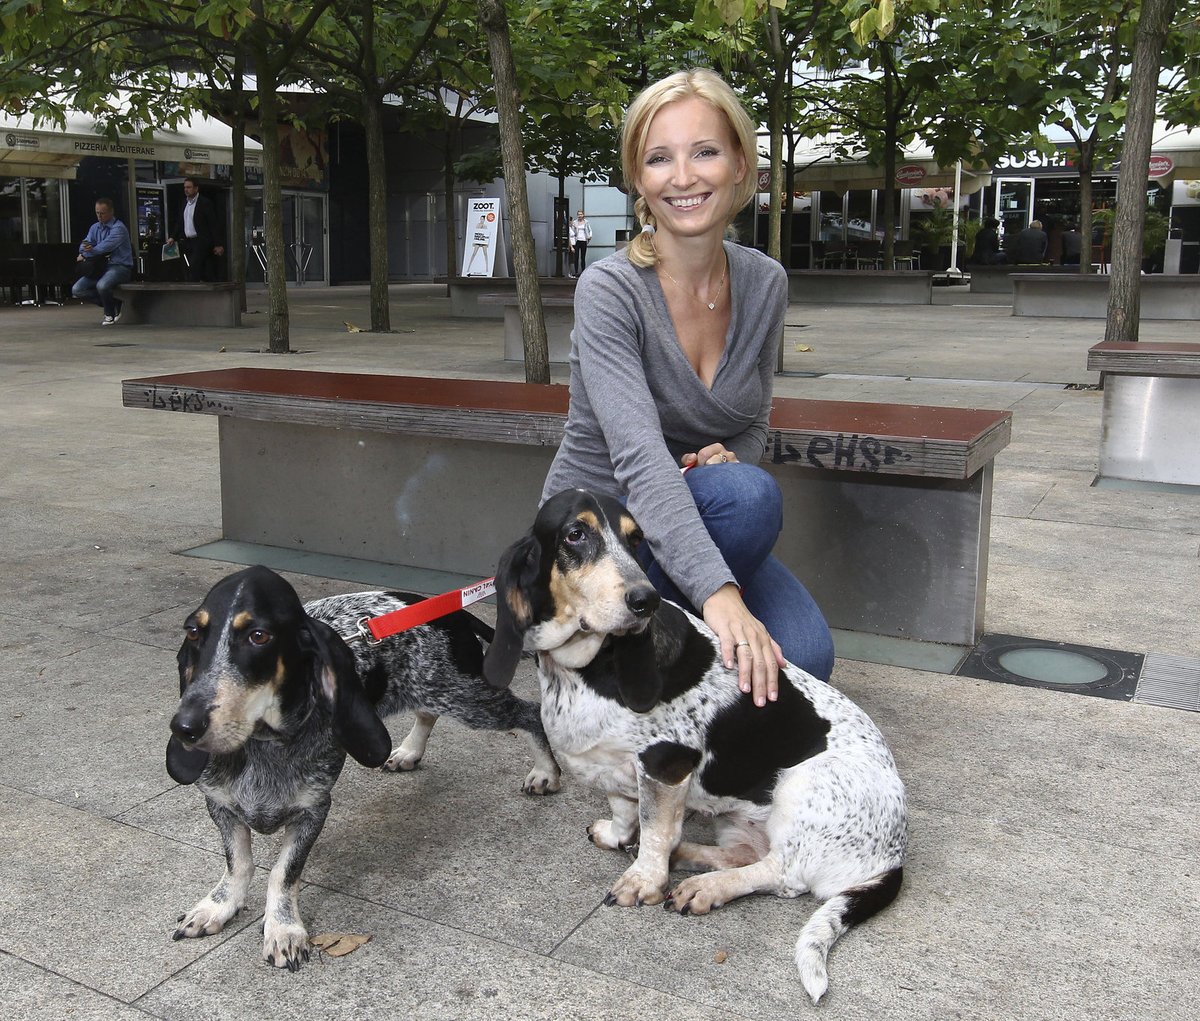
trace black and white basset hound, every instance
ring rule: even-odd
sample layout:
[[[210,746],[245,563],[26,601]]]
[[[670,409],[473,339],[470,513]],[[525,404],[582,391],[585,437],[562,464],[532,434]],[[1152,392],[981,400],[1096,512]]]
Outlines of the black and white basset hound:
[[[703,622],[657,596],[634,556],[641,530],[617,500],[572,489],[545,502],[530,532],[504,553],[497,574],[497,629],[483,666],[489,682],[508,684],[523,649],[537,654],[544,727],[559,763],[608,795],[612,817],[592,823],[588,835],[601,848],[624,848],[638,841],[637,858],[610,890],[605,902],[626,906],[664,902],[682,914],[703,914],[740,896],[762,891],[789,898],[808,892],[824,902],[803,928],[794,953],[804,988],[815,1002],[827,991],[827,952],[845,931],[887,906],[900,890],[907,832],[905,790],[882,735],[865,713],[835,688],[790,665],[781,671],[779,700],[758,709],[720,662],[718,640]],[[683,817],[689,809],[715,816],[717,847],[681,841]],[[713,870],[689,877],[667,892],[671,865]]]
[[[178,654],[181,701],[172,720],[166,767],[174,780],[199,786],[224,843],[227,868],[211,892],[180,917],[174,939],[216,934],[243,907],[254,868],[250,833],[284,831],[280,856],[270,875],[265,913],[263,957],[274,966],[295,970],[309,957],[308,937],[297,907],[300,873],[330,809],[331,791],[348,753],[365,766],[411,771],[420,761],[437,716],[444,713],[476,729],[525,730],[533,749],[536,764],[523,783],[527,794],[544,794],[559,790],[559,770],[547,743],[536,705],[487,685],[482,678],[483,642],[493,637],[490,628],[463,610],[373,644],[342,639],[355,634],[358,620],[390,612],[423,597],[376,591],[334,596],[303,605],[289,582],[264,567],[252,567],[222,579],[184,623],[185,637]],[[416,725],[394,752],[382,718],[404,710],[416,710]]]

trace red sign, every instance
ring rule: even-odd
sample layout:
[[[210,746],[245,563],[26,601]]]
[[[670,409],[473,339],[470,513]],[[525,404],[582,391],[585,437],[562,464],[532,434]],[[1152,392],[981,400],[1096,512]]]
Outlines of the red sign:
[[[926,171],[922,166],[909,164],[898,168],[896,172],[896,185],[902,187],[913,187],[919,184],[926,176]]]
[[[1148,174],[1149,179],[1156,179],[1165,176],[1174,170],[1174,165],[1172,160],[1166,156],[1152,154],[1149,159]]]
[[[772,175],[770,169],[758,170],[758,192],[764,192],[769,191],[771,186],[771,179]]]

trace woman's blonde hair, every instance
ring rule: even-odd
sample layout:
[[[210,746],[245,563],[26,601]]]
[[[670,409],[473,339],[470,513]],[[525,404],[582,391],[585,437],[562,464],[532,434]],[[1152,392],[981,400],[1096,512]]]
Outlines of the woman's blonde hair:
[[[734,141],[745,160],[745,176],[736,187],[728,218],[729,223],[757,192],[757,140],[755,126],[729,85],[716,73],[707,69],[692,69],[677,72],[647,87],[629,105],[621,131],[621,152],[622,170],[626,184],[632,191],[636,187],[650,124],[657,113],[668,104],[693,97],[705,100],[726,116]],[[639,266],[652,266],[657,259],[650,230],[633,237],[627,251],[630,261]],[[643,197],[638,195],[635,201],[635,214],[641,227],[655,227],[655,221]]]

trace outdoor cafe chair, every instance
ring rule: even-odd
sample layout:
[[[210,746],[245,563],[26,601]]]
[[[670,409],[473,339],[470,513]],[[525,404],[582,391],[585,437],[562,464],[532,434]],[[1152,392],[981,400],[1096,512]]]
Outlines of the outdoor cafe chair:
[[[843,242],[833,241],[819,241],[812,242],[813,260],[813,268],[844,268],[846,256],[846,247]]]
[[[857,242],[854,260],[856,269],[868,268],[879,269],[881,265],[882,255],[882,244],[879,240],[864,239]]]
[[[919,269],[919,254],[915,249],[914,243],[910,240],[895,240],[893,246],[893,260],[895,269]]]

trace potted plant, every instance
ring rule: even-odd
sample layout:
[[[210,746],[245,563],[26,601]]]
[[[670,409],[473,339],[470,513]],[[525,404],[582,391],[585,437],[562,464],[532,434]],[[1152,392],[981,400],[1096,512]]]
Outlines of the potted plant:
[[[935,199],[928,207],[928,211],[910,217],[910,231],[916,244],[921,248],[921,267],[945,270],[950,264],[950,249],[953,239],[953,207]],[[960,248],[963,243],[963,231],[967,221],[960,218]]]
[[[1151,207],[1146,209],[1144,222],[1142,252],[1143,259],[1142,268],[1145,273],[1153,272],[1157,267],[1161,272],[1162,258],[1169,229],[1169,222],[1166,216]],[[1110,264],[1113,230],[1116,212],[1114,207],[1094,209],[1092,213],[1093,237],[1093,244],[1103,244],[1104,261]]]

